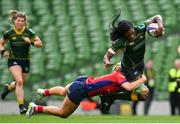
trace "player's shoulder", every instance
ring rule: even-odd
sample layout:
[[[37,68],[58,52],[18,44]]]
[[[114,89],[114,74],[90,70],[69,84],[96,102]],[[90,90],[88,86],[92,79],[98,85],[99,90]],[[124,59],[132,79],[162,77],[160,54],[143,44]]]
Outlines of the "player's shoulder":
[[[26,28],[26,31],[29,32],[35,33],[34,30],[30,28]]]
[[[112,42],[113,46],[114,45],[122,46],[123,47],[127,40],[125,37],[121,37],[115,41]]]
[[[144,30],[147,26],[147,22],[142,22],[138,23],[135,27],[135,29],[142,30]]]
[[[13,32],[13,28],[10,28],[6,30],[5,29],[4,34],[9,34]]]
[[[13,28],[9,28],[9,29],[4,31],[3,34],[4,38],[5,36],[6,38],[11,36],[14,32]]]

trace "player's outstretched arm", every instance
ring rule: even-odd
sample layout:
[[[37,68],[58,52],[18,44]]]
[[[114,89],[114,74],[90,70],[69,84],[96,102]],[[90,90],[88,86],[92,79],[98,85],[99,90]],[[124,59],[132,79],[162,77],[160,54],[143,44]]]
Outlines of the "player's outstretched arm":
[[[123,88],[129,91],[131,91],[135,89],[142,84],[147,80],[145,76],[143,74],[140,79],[137,80],[130,83],[131,82],[126,82],[121,85]]]

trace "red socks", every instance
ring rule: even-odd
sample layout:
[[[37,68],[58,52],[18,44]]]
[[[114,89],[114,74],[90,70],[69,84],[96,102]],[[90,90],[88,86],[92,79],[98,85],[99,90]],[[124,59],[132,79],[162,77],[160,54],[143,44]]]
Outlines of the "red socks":
[[[48,89],[45,89],[44,94],[46,96],[50,96],[50,93]]]
[[[38,112],[43,112],[43,110],[44,106],[39,105],[35,107],[35,111]]]

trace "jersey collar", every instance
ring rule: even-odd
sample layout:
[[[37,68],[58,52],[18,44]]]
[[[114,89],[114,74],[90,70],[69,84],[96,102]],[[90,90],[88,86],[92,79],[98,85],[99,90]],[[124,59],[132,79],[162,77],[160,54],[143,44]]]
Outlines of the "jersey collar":
[[[13,29],[16,33],[17,34],[22,34],[22,33],[25,29],[27,27],[24,26],[22,30],[18,31],[20,30],[17,30],[13,25]]]

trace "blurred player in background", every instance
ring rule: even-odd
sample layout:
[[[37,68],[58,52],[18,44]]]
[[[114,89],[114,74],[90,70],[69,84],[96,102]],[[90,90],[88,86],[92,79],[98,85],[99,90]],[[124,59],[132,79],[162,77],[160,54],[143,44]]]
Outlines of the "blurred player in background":
[[[169,77],[168,90],[170,94],[169,99],[170,101],[171,115],[176,115],[176,110],[178,110],[178,115],[180,115],[180,59],[176,59],[174,62],[174,67],[169,70]]]
[[[46,106],[36,105],[36,104],[32,102],[29,104],[28,111],[27,110],[26,114],[29,118],[33,113],[40,112],[47,113],[58,116],[64,118],[66,118],[74,112],[78,107],[81,101],[86,98],[100,95],[101,94],[112,94],[118,91],[122,88],[126,89],[126,90],[130,91],[136,88],[146,80],[145,76],[143,76],[139,79],[133,82],[129,83],[120,71],[120,65],[116,65],[113,72],[109,74],[103,76],[97,77],[85,76],[77,77],[73,82],[69,84],[65,87],[59,86],[44,90],[40,89],[39,88],[38,94],[44,95],[45,96],[56,95],[65,96],[62,106],[57,107],[55,106]]]
[[[112,43],[111,47],[107,50],[107,52],[104,56],[103,63],[104,61],[104,67],[107,68],[112,65],[113,65],[110,60],[120,49],[123,53],[123,57],[121,61],[121,65],[122,67],[121,71],[125,76],[128,81],[131,82],[138,79],[142,74],[144,69],[144,64],[145,44],[145,38],[146,28],[149,24],[153,23],[157,23],[159,27],[155,32],[157,37],[161,37],[163,34],[163,30],[164,30],[162,17],[159,15],[154,16],[150,18],[144,22],[139,24],[136,26],[133,25],[131,21],[125,20],[118,21],[118,19],[121,13],[118,13],[114,18],[111,24],[110,25],[110,38],[112,42]],[[109,104],[113,103],[111,102],[106,102],[107,100],[108,99],[103,96],[101,96],[102,103],[102,107],[105,108],[105,111],[108,111],[110,106]],[[116,99],[118,99],[119,95],[117,93]],[[143,83],[141,87],[146,87]],[[112,96],[114,97],[112,100],[116,97]]]
[[[31,29],[27,27],[27,16],[24,12],[20,12],[15,10],[11,10],[13,11],[10,11],[9,17],[12,23],[12,28],[5,32],[0,40],[0,49],[1,57],[8,56],[8,68],[14,80],[12,83],[8,84],[5,85],[1,94],[1,99],[5,99],[5,98],[8,94],[10,92],[15,90],[15,94],[19,105],[20,113],[21,114],[25,113],[26,109],[24,105],[24,93],[23,86],[25,82],[27,79],[30,68],[30,57],[29,53],[30,49],[30,45],[37,47],[37,48],[42,47],[42,43],[39,37],[35,35],[35,32],[31,30]],[[8,50],[3,46],[7,43],[9,43],[9,48]]]
[[[155,72],[153,68],[153,60],[151,59],[149,59],[146,64],[145,69],[145,76],[147,77],[147,81],[145,83],[147,86],[149,90],[149,92],[144,102],[144,115],[147,115],[149,111],[150,106],[153,99],[155,87]],[[135,115],[138,113],[136,112],[138,101],[135,101],[132,106],[133,113],[131,114]]]
[[[178,52],[180,55],[180,44],[178,47]]]

